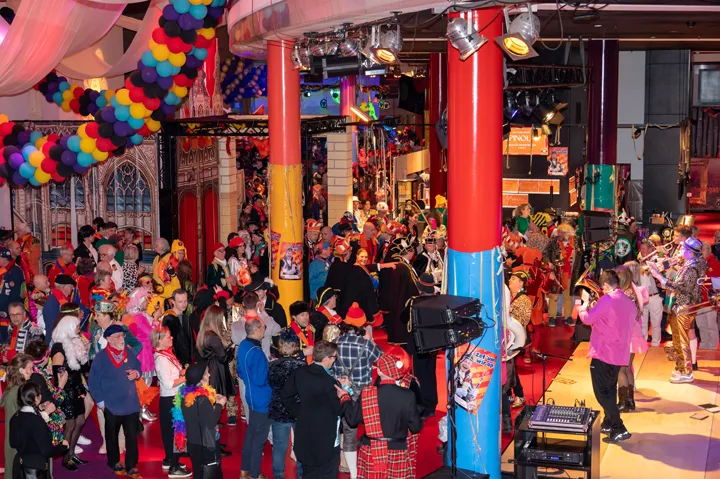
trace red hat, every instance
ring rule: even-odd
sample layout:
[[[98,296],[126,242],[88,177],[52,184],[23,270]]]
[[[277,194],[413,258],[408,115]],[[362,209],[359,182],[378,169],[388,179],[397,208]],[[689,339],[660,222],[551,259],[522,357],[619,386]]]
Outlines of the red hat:
[[[225,249],[225,247],[223,243],[219,242],[216,242],[214,246],[212,251],[214,252],[220,249]]]
[[[367,323],[366,316],[364,312],[359,306],[357,302],[353,302],[347,312],[346,316],[344,320],[345,323],[356,327],[363,327]]]
[[[242,244],[244,244],[244,241],[238,236],[239,237],[235,237],[230,240],[229,245],[230,248],[236,248]]]
[[[319,232],[323,226],[323,222],[321,221],[310,218],[306,220],[306,228],[308,232],[313,231],[317,231]]]
[[[380,373],[396,381],[402,380],[409,375],[412,365],[411,358],[405,350],[397,346],[393,346],[382,355],[376,363],[376,365]]]
[[[350,251],[351,247],[347,240],[343,238],[339,238],[335,243],[334,248],[334,256],[343,256]]]

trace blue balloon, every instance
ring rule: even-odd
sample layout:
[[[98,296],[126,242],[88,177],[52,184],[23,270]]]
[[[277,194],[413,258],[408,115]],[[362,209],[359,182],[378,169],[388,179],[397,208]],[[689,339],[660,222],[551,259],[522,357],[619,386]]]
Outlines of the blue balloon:
[[[92,165],[94,159],[92,155],[87,153],[82,152],[77,154],[77,164],[78,164],[84,167],[88,167]]]
[[[133,130],[139,130],[143,126],[145,121],[144,118],[135,118],[131,116],[127,121],[127,122]]]
[[[29,178],[28,177],[28,182],[33,186],[39,187],[41,185],[34,176]]]
[[[196,48],[196,49],[193,55],[199,60],[203,61],[208,57],[208,53],[207,49],[203,48]]]
[[[225,0],[213,0],[211,4],[212,7],[219,7],[224,5],[225,4]]]
[[[119,106],[115,108],[115,117],[120,121],[127,121],[130,116],[130,113],[129,106],[123,105],[119,105]]]
[[[172,66],[172,76],[178,75],[181,71],[181,68],[176,66]]]
[[[111,107],[112,105],[115,109],[116,108],[120,106],[121,106],[116,97],[114,96],[113,96],[110,101]]]
[[[67,143],[68,145],[68,149],[76,153],[78,153],[82,150],[80,148],[81,138],[77,135],[73,135],[68,139]]]
[[[193,5],[189,8],[189,12],[192,17],[198,20],[204,19],[208,12],[206,6],[202,4],[197,5]]]
[[[142,62],[145,66],[152,67],[156,66],[158,62],[153,55],[151,51],[148,50],[143,53],[141,59]]]
[[[22,154],[26,161],[27,159],[28,161],[29,155],[33,152],[38,150],[33,146],[31,145],[27,145],[22,148]]]
[[[70,89],[70,84],[66,81],[64,81],[59,84],[59,91],[62,92],[63,92]]]
[[[191,7],[189,0],[171,0],[170,4],[171,3],[176,11],[181,14],[188,13]]]
[[[138,145],[142,143],[144,138],[143,136],[138,134],[135,134],[130,137],[130,141],[131,141],[133,145]]]
[[[19,167],[18,171],[20,175],[27,179],[33,178],[36,170],[37,169],[28,163],[24,163]]]
[[[176,105],[178,100],[178,99],[177,95],[173,92],[169,92],[164,99],[165,103],[166,103],[170,105]]]
[[[172,76],[173,68],[172,70],[172,65],[169,61],[165,61],[159,62],[156,67],[157,71],[157,74],[162,77],[168,77]]]
[[[42,138],[43,134],[41,132],[37,131],[33,131],[30,135],[30,142],[34,144],[35,143],[41,138]]]
[[[106,107],[108,103],[107,99],[104,95],[104,91],[103,91],[99,93],[101,93],[95,101],[95,104],[101,109]]]
[[[60,92],[55,92],[53,95],[53,102],[57,104],[58,105],[62,105],[63,100],[62,93]]]

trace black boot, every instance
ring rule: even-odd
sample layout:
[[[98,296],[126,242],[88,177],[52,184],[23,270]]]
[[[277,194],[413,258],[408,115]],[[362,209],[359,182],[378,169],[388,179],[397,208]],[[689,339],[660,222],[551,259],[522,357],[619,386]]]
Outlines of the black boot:
[[[617,405],[619,412],[623,412],[627,410],[627,400],[628,394],[627,392],[628,388],[624,386],[620,386],[622,387],[618,387],[618,401]]]
[[[627,409],[630,411],[634,411],[636,408],[636,406],[634,398],[634,388],[635,387],[631,386],[627,388],[627,396],[626,401]]]
[[[512,425],[512,421],[510,416],[504,416],[503,414],[502,419],[502,432],[505,433],[512,433],[513,429]]]

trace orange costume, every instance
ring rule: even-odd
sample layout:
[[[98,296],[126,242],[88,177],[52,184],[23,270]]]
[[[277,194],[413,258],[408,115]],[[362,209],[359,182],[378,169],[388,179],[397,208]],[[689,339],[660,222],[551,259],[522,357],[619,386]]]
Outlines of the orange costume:
[[[41,255],[40,241],[29,233],[17,239],[18,242],[21,249],[21,254],[19,262],[24,274],[26,284],[32,284],[33,282],[34,275],[38,274]]]

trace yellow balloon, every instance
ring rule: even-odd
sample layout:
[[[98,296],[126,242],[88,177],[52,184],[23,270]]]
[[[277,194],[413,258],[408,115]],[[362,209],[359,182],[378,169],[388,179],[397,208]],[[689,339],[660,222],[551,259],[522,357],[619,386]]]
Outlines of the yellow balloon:
[[[118,102],[122,105],[126,105],[128,106],[132,104],[132,102],[129,96],[129,92],[126,88],[122,88],[116,92],[116,97]]]
[[[34,167],[39,169],[41,164],[45,157],[44,156],[42,152],[38,151],[33,151],[28,157],[28,162]]]
[[[103,152],[97,149],[91,153],[94,159],[100,162],[105,161],[108,157],[109,156],[108,152]]]
[[[158,44],[151,38],[150,40],[149,38],[148,45],[150,50],[153,50]]]
[[[9,120],[8,116],[5,114],[0,114],[0,124],[2,124],[8,122]]]
[[[35,142],[35,146],[38,150],[42,150],[42,148],[47,141],[47,137],[41,137]]]
[[[68,101],[68,102],[74,98],[73,94],[71,90],[67,90],[62,93],[63,100]]]
[[[141,103],[133,103],[130,107],[130,115],[134,118],[139,119],[144,118],[146,113],[146,109],[144,105]]]
[[[115,96],[115,92],[110,90],[106,90],[104,95],[106,99],[107,102],[110,102],[111,98]]]
[[[199,5],[203,3],[204,0],[189,0],[191,4],[195,5]]]
[[[152,53],[154,57],[157,61],[164,61],[168,60],[170,53],[169,48],[165,45],[157,45],[156,47],[151,49]]]
[[[69,105],[69,101],[64,101],[61,106],[61,109],[65,112],[70,112],[71,110]]]
[[[211,28],[203,28],[199,30],[197,32],[208,40],[212,40],[215,36],[216,32],[215,29]]]
[[[153,132],[157,132],[160,128],[162,124],[158,121],[148,118],[146,121],[146,125],[147,125],[149,130]]]
[[[40,168],[38,167],[35,172],[34,175],[35,179],[40,183],[46,183],[51,179],[51,175],[45,172]]]
[[[186,55],[182,52],[180,52],[176,54],[172,53],[170,54],[168,59],[171,64],[176,67],[181,67],[185,64],[186,60]]]
[[[183,98],[188,94],[188,90],[187,87],[183,87],[181,86],[175,85],[172,90],[179,98]]]
[[[88,136],[86,132],[86,124],[82,124],[78,127],[77,132],[77,134],[82,138],[88,138]]]
[[[207,6],[210,6],[213,0],[203,0],[203,4]]]
[[[83,138],[85,139],[81,140],[80,147],[81,151],[89,154],[93,152],[96,148],[96,143],[94,139],[90,138]]]

